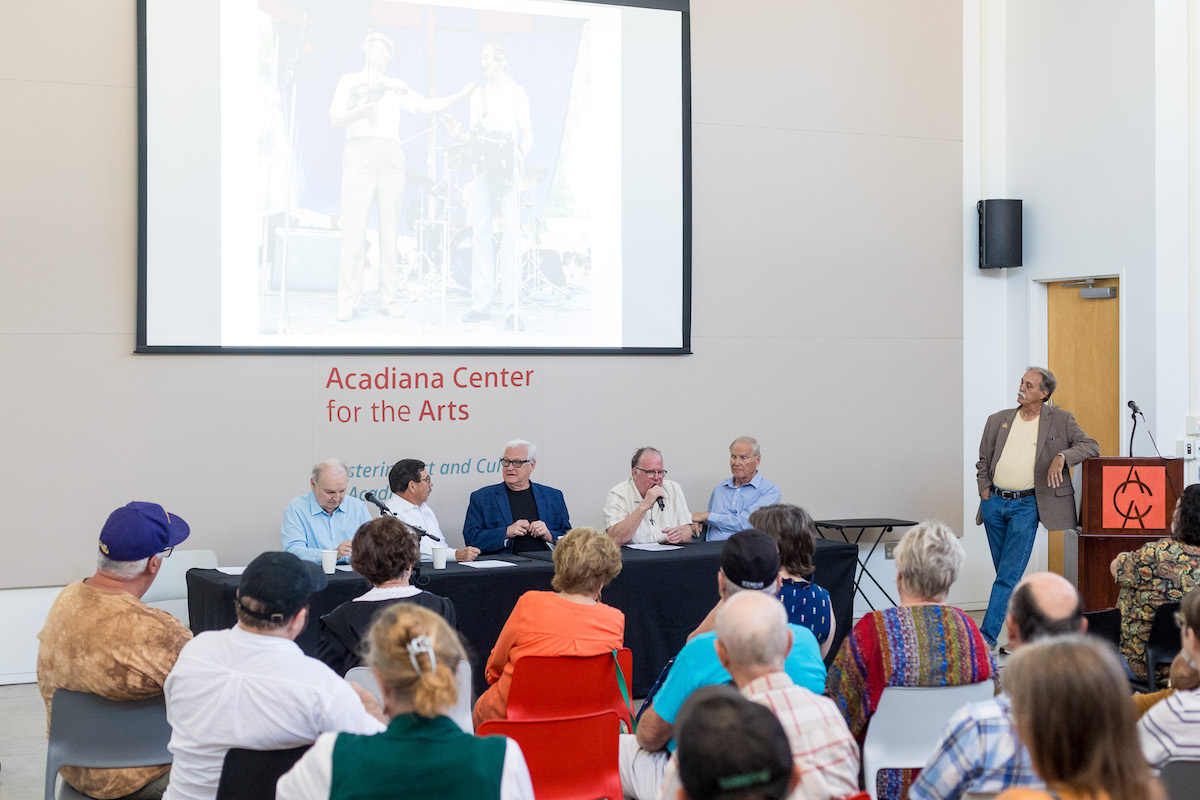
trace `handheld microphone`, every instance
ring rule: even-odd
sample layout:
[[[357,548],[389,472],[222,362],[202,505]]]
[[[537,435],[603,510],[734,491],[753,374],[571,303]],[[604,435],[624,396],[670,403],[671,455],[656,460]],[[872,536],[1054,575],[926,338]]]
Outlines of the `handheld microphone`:
[[[661,496],[657,498],[657,504],[660,511],[665,511],[665,504],[664,500]]]
[[[371,503],[377,507],[381,513],[381,514],[392,515],[392,513],[382,501],[381,502],[371,490],[362,495],[362,499],[367,502]]]
[[[1144,418],[1144,415],[1141,411],[1136,402],[1132,400],[1127,402],[1127,407],[1135,414],[1141,414]]]

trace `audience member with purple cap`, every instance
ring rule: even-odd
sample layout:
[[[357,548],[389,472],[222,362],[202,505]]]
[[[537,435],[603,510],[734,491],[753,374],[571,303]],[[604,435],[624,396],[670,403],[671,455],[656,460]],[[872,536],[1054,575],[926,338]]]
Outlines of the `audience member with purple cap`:
[[[163,694],[163,685],[183,646],[191,639],[191,632],[167,612],[149,607],[140,600],[155,579],[163,559],[190,534],[188,523],[153,502],[132,502],[111,512],[99,535],[95,575],[67,585],[55,600],[40,634],[37,671],[39,688],[46,704],[49,723],[54,691],[60,688],[97,694],[113,700],[143,699]],[[60,771],[63,779],[78,791],[101,800],[120,798],[151,800],[162,796],[168,781],[170,764],[122,769],[87,769],[67,766]]]

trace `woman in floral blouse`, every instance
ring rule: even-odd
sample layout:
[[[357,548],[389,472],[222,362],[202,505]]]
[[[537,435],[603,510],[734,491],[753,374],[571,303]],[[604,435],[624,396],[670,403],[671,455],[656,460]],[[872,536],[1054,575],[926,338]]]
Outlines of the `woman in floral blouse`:
[[[1156,610],[1162,604],[1180,602],[1187,593],[1200,584],[1200,483],[1185,488],[1174,512],[1171,537],[1148,543],[1136,551],[1120,554],[1111,563],[1111,571],[1120,589],[1118,604],[1122,616],[1120,648],[1134,675],[1141,679],[1146,679],[1145,650]]]

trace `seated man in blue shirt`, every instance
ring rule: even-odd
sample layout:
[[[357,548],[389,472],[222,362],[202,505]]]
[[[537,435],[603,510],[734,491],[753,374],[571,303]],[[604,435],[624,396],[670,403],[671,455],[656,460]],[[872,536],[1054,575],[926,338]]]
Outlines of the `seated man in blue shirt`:
[[[348,469],[340,459],[329,459],[314,465],[310,482],[310,491],[293,499],[286,509],[281,527],[282,548],[304,560],[320,563],[322,550],[336,550],[339,562],[347,562],[350,555],[352,538],[361,525],[372,520],[366,504],[357,498],[346,496]]]
[[[753,437],[743,436],[734,440],[729,447],[731,477],[716,486],[712,492],[706,512],[696,512],[692,514],[693,522],[705,523],[705,536],[707,541],[724,541],[737,532],[751,527],[749,520],[750,514],[758,508],[780,502],[781,492],[777,486],[762,476],[758,470],[761,459],[759,443]]]
[[[626,796],[642,800],[652,800],[656,797],[674,746],[673,738],[675,725],[680,708],[693,691],[703,686],[729,682],[732,678],[717,656],[714,632],[694,636],[680,651],[650,707],[641,714],[636,735],[624,734],[620,736],[619,763],[623,790]],[[717,577],[719,595],[724,599],[739,591],[759,591],[776,598],[780,560],[774,540],[760,531],[749,529],[734,534],[725,544]],[[789,624],[793,637],[792,648],[784,663],[784,671],[795,683],[817,694],[824,693],[826,670],[815,635],[807,628]]]
[[[514,440],[507,444],[500,462],[504,483],[482,488],[471,494],[463,528],[464,542],[469,547],[474,547],[484,554],[505,552],[516,553],[532,550],[546,550],[571,528],[562,491],[529,481],[536,464],[537,447],[526,440]]]

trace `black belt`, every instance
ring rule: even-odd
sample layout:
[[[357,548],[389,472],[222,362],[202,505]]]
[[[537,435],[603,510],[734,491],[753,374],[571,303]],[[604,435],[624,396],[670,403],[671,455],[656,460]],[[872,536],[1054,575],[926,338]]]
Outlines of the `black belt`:
[[[991,492],[998,495],[1004,499],[1019,499],[1031,496],[1035,494],[1035,490],[1031,489],[1022,491],[1015,491],[1003,490],[993,485],[991,488]]]

